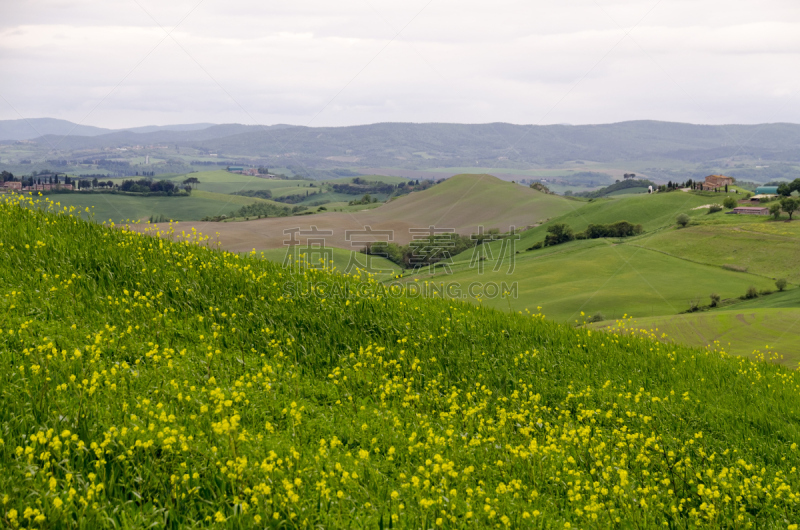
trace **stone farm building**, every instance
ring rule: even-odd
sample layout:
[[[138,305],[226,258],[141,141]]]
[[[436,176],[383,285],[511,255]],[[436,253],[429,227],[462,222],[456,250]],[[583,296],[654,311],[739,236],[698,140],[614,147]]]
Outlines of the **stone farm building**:
[[[726,185],[732,185],[734,182],[734,178],[721,175],[710,175],[705,178],[705,182],[702,185],[702,189],[705,190],[724,189]]]
[[[3,183],[3,187],[10,190],[19,191],[40,191],[63,190],[74,190],[73,184],[65,184],[61,183],[55,184],[36,184],[28,186],[22,186],[22,182],[18,181],[8,181]]]

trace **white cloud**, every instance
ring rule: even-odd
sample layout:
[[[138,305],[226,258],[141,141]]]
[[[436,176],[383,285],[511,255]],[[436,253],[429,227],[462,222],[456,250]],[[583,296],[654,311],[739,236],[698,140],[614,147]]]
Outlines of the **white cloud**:
[[[35,0],[4,6],[0,24],[0,64],[6,80],[0,88],[0,119],[49,116],[109,127],[196,121],[336,125],[390,121],[557,123],[594,123],[636,119],[656,119],[707,123],[800,121],[800,74],[799,5],[785,1],[642,0],[495,1],[414,0],[403,2],[368,0],[338,2],[306,1],[257,2],[253,0],[155,1]]]

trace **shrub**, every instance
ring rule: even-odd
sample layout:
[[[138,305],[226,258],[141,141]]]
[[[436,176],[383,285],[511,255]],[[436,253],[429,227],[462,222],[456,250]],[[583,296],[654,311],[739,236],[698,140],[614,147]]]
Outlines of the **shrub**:
[[[783,278],[779,278],[781,279],[776,280],[775,284],[779,291],[784,291],[787,285],[787,280]]]
[[[720,295],[716,293],[712,293],[710,296],[711,302],[711,307],[717,307],[719,304],[721,299]]]
[[[689,301],[689,312],[695,312],[699,310],[700,304],[700,303],[699,299],[694,299]]]
[[[728,209],[732,209],[736,207],[738,203],[737,202],[735,198],[729,196],[725,198],[723,202],[723,206]]]
[[[545,238],[544,245],[549,246],[557,245],[563,243],[574,240],[575,238],[572,228],[565,224],[561,223],[557,223],[547,227],[547,234]]]
[[[587,323],[591,323],[604,321],[605,319],[604,315],[602,313],[598,312],[597,312],[586,320]]]
[[[544,246],[544,243],[542,242],[538,242],[536,243],[527,249],[528,251],[540,249]]]
[[[677,224],[682,227],[686,227],[689,223],[690,222],[690,218],[687,214],[683,213],[679,215],[678,215],[676,219]]]
[[[717,204],[713,204],[709,206],[708,213],[709,214],[717,213],[723,209],[721,205]]]
[[[759,296],[757,288],[754,286],[750,286],[747,290],[744,296],[745,299],[753,299],[758,297]]]
[[[548,194],[552,194],[554,193],[550,191],[548,187],[543,184],[539,182],[534,182],[530,184],[530,188],[531,188],[540,192]]]
[[[781,207],[780,203],[776,202],[769,207],[770,214],[773,216],[774,219],[779,219],[781,214]]]

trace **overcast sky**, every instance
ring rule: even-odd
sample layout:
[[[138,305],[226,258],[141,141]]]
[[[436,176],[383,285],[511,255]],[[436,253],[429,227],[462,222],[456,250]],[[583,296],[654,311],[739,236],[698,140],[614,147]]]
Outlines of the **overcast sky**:
[[[0,119],[55,117],[90,125],[117,128],[143,125],[197,122],[334,126],[391,121],[478,123],[500,121],[525,124],[602,123],[638,119],[712,123],[800,122],[800,3],[796,0],[522,0],[465,1],[443,0],[287,0],[8,0],[0,4]]]

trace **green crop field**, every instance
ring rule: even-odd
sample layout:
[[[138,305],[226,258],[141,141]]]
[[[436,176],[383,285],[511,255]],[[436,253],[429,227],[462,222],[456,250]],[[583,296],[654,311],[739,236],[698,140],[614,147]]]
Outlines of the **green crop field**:
[[[512,314],[457,301],[420,298],[386,291],[377,281],[299,268],[293,272],[267,260],[208,249],[200,238],[175,242],[102,226],[30,204],[30,199],[11,194],[0,197],[0,416],[0,522],[10,528],[560,528],[791,528],[800,518],[800,373],[780,365],[663,343],[651,336],[628,332],[606,333],[554,323],[536,314]]]
[[[796,368],[800,359],[800,308],[746,308],[741,305],[733,309],[660,317],[636,319],[624,323],[626,327],[633,329],[644,329],[659,336],[663,335],[672,342],[687,345],[722,349],[731,354],[756,358],[760,356]],[[598,330],[610,325],[613,329],[617,324],[604,324],[597,325]]]

